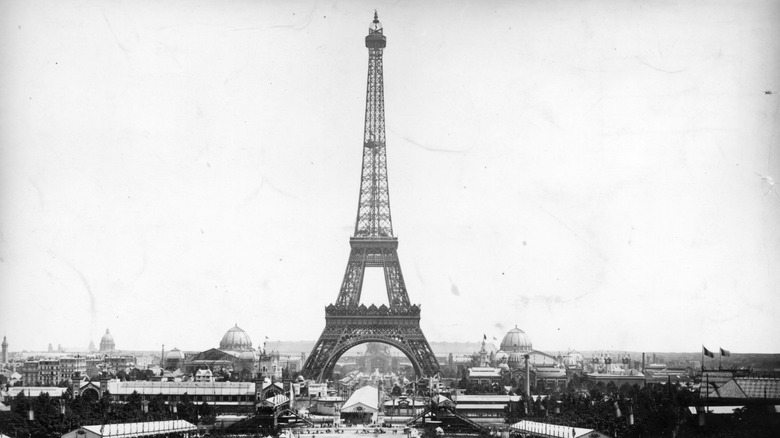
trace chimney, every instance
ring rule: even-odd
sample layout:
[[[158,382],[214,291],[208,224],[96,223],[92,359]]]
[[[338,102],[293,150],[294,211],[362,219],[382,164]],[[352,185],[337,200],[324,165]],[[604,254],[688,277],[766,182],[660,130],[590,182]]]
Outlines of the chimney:
[[[525,386],[525,391],[527,399],[528,400],[530,400],[530,370],[529,361],[530,355],[527,354],[524,356],[525,360],[525,368],[526,373]]]

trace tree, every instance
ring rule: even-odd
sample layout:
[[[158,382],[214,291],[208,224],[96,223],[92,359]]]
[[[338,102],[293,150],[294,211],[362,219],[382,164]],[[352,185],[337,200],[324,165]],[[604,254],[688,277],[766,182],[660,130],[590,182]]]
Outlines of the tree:
[[[504,410],[504,414],[506,422],[510,424],[516,423],[521,420],[524,414],[524,410],[523,406],[522,401],[512,401],[510,400]]]
[[[191,423],[197,423],[197,415],[198,417],[197,409],[188,394],[184,393],[181,398],[181,401],[177,405],[177,414],[178,418],[187,421]]]
[[[127,397],[127,402],[119,407],[116,411],[115,417],[122,422],[138,422],[143,421],[144,417],[142,399],[142,397],[135,391]]]
[[[169,418],[169,414],[168,407],[162,394],[158,394],[153,397],[150,401],[148,407],[148,418],[152,421],[156,421],[165,420]]]
[[[127,376],[129,380],[136,381],[144,381],[149,380],[150,376],[148,375],[154,373],[150,370],[141,370],[137,368],[132,368]]]
[[[207,425],[211,425],[215,423],[216,415],[215,410],[208,403],[204,402],[198,407],[198,413],[201,423]]]

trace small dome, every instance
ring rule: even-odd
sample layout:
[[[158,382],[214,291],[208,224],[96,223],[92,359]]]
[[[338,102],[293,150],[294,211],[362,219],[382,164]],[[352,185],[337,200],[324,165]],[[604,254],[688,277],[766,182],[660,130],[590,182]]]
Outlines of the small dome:
[[[500,345],[500,349],[506,352],[512,353],[519,352],[529,352],[533,350],[530,338],[519,328],[515,327],[505,335]]]
[[[495,361],[500,363],[508,359],[509,355],[508,353],[502,350],[500,350],[495,353],[494,358]]]
[[[236,325],[227,331],[220,342],[220,349],[237,351],[250,350],[252,347],[252,342],[247,333]]]
[[[508,364],[506,363],[500,363],[497,367],[503,371],[508,371],[510,368]]]
[[[184,356],[182,352],[176,348],[173,349],[166,354],[166,360],[179,360],[183,359]]]
[[[244,351],[239,354],[239,360],[244,360],[253,361],[257,358],[256,357],[254,352],[250,350],[246,350],[248,351]]]
[[[510,354],[507,362],[510,368],[515,369],[524,367],[525,359],[526,352],[521,352],[517,351],[519,352],[514,352]]]

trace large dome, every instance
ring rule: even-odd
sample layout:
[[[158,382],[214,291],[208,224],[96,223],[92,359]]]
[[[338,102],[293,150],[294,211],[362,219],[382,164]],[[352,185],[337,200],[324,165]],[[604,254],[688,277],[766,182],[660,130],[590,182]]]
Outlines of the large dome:
[[[505,352],[511,353],[520,352],[528,352],[532,351],[532,344],[530,339],[522,329],[515,327],[506,334],[501,342],[500,349]]]
[[[250,338],[247,333],[236,325],[225,333],[220,343],[220,349],[236,351],[249,350],[252,348],[252,343]]]
[[[180,360],[184,358],[184,355],[179,349],[175,348],[174,349],[169,351],[165,356],[166,360]]]
[[[111,351],[115,350],[115,343],[112,335],[110,333],[108,328],[106,332],[101,339],[100,346],[100,351],[103,352]]]

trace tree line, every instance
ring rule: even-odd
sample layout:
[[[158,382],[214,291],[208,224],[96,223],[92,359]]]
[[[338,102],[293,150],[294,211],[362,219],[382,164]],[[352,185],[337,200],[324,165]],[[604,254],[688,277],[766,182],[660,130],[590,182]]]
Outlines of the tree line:
[[[47,392],[34,397],[29,397],[21,392],[10,401],[10,411],[0,412],[0,433],[14,437],[49,438],[58,437],[67,432],[82,426],[91,425],[156,421],[181,419],[191,423],[209,425],[214,424],[216,416],[215,407],[205,402],[196,405],[188,394],[184,393],[176,404],[167,404],[162,394],[155,395],[149,401],[144,401],[141,395],[135,392],[129,395],[127,401],[123,403],[112,402],[110,394],[106,392],[101,396],[96,396],[94,391],[89,391],[82,395],[74,397],[67,390],[60,399],[51,398]]]

